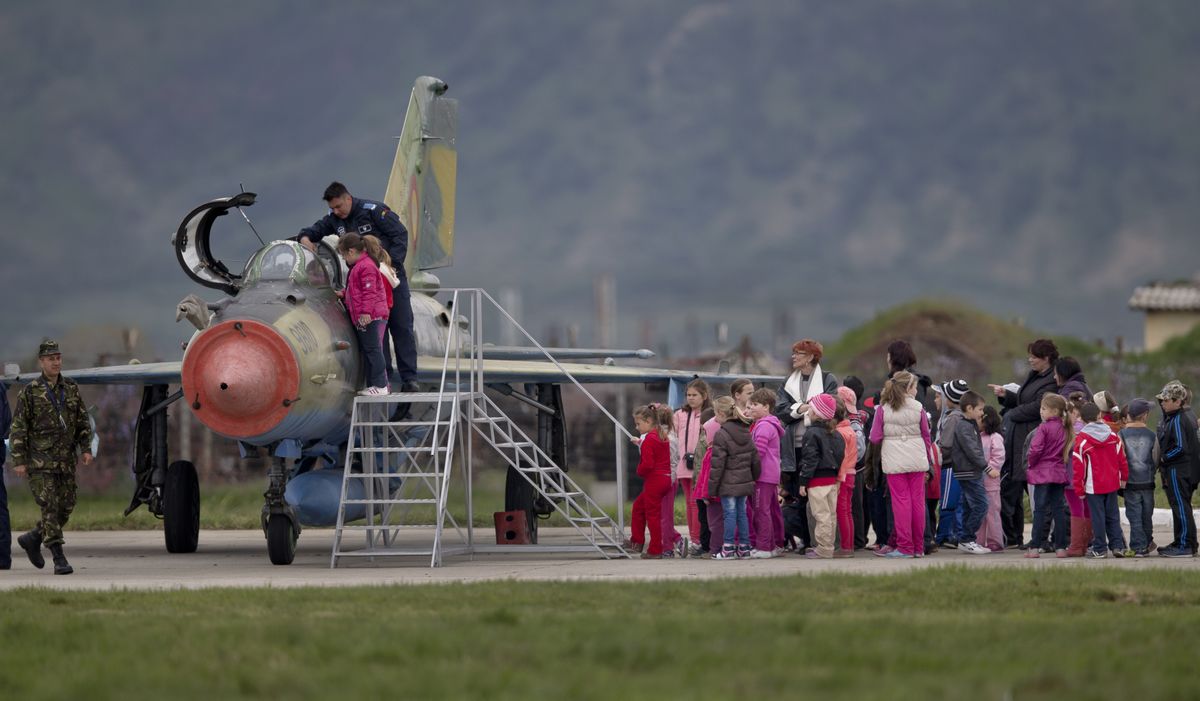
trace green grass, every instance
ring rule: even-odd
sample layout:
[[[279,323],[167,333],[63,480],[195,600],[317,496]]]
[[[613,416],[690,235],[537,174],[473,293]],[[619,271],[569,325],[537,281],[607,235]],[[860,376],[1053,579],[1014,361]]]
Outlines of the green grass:
[[[1194,698],[1194,632],[1200,623],[1191,570],[1052,569],[1043,571],[942,568],[888,576],[833,575],[654,583],[493,583],[388,588],[77,593],[31,590],[0,593],[0,637],[8,643],[0,661],[0,698],[453,698],[654,699],[674,698],[1103,699]]]

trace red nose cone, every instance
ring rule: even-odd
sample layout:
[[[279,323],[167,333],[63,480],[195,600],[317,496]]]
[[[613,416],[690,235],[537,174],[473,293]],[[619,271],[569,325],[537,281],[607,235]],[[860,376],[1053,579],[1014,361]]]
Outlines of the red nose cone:
[[[182,368],[182,383],[186,400],[197,417],[208,427],[221,434],[237,438],[247,438],[265,433],[276,427],[290,411],[284,402],[298,397],[299,369],[293,350],[273,327],[250,319],[224,322],[201,333],[189,346]]]

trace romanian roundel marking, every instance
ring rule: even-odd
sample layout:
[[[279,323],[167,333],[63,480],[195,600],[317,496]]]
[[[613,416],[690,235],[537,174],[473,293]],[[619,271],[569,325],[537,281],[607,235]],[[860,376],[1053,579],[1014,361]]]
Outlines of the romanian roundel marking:
[[[318,343],[315,335],[305,322],[299,321],[290,326],[288,330],[300,350],[306,355],[315,352],[317,349]]]

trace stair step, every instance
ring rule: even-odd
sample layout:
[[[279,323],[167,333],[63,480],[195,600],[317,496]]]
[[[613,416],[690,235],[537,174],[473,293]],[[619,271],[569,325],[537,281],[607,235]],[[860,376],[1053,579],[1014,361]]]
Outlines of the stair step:
[[[353,424],[353,428],[366,427],[409,427],[424,426],[428,427],[441,426],[450,426],[450,421],[439,421],[431,420],[429,421],[401,421],[397,422],[383,421],[358,421]]]
[[[422,453],[445,452],[451,450],[451,446],[421,446],[417,447],[391,447],[387,448],[379,447],[365,447],[347,448],[348,452],[357,453]]]
[[[545,496],[549,498],[557,498],[559,499],[569,497],[574,497],[584,495],[584,491],[574,491],[570,492],[544,492]]]
[[[346,477],[351,478],[397,478],[420,477],[428,477],[439,478],[443,476],[443,473],[410,472],[396,472],[380,473],[376,472],[366,473],[362,473],[352,472]]]
[[[492,443],[493,447],[498,448],[532,448],[536,444],[526,441],[520,441],[516,442],[508,442]]]
[[[346,499],[341,501],[344,504],[376,504],[380,505],[393,504],[424,504],[431,503],[436,504],[438,499]]]

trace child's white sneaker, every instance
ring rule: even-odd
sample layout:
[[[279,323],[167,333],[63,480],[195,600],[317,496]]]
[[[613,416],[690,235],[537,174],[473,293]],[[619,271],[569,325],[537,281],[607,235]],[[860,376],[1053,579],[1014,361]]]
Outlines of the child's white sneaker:
[[[755,549],[750,553],[750,558],[755,559],[769,559],[775,557],[772,551],[767,551]]]

